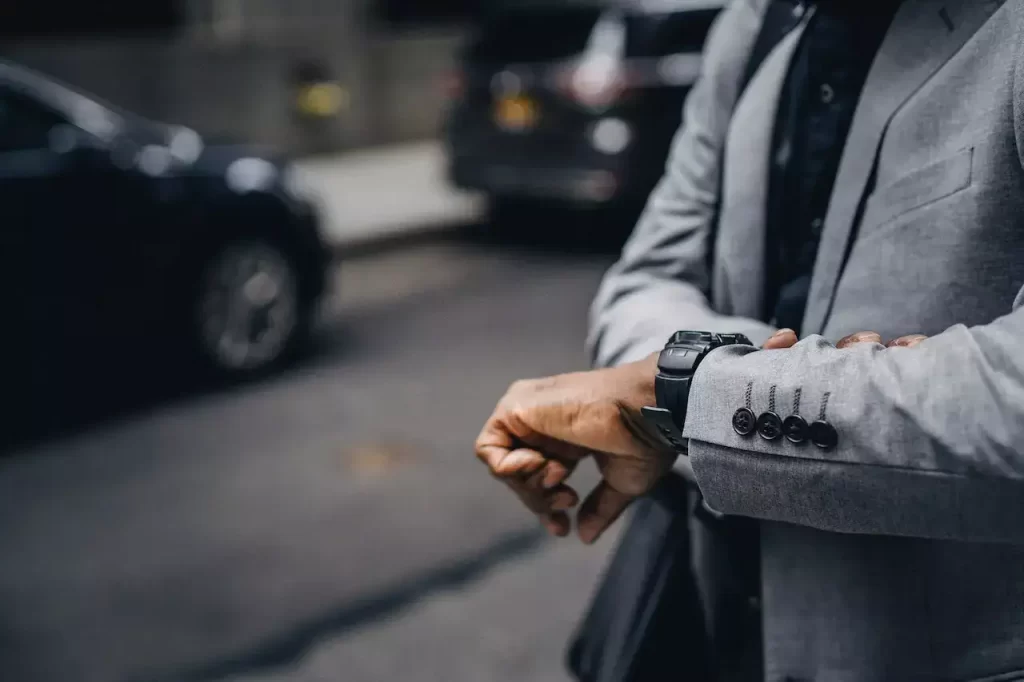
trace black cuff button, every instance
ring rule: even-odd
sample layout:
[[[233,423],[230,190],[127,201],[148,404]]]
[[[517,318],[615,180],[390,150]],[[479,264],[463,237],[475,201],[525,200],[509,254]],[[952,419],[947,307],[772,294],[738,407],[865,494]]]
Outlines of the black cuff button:
[[[811,441],[818,447],[822,449],[833,449],[838,443],[838,434],[834,426],[826,421],[816,421],[809,426],[808,433]]]
[[[781,418],[776,414],[772,412],[765,412],[757,419],[757,430],[759,435],[764,439],[770,441],[778,439],[782,434],[782,430],[783,426]]]
[[[804,443],[807,439],[809,426],[805,420],[799,415],[791,415],[784,420],[782,427],[783,433],[788,440],[795,444]]]
[[[734,414],[732,420],[732,424],[735,431],[741,436],[745,437],[751,435],[754,431],[756,427],[756,417],[750,409],[746,408],[740,408]]]

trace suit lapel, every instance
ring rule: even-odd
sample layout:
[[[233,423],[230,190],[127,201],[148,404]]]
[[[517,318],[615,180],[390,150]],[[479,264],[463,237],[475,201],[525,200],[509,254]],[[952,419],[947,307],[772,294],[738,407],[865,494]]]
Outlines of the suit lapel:
[[[873,63],[860,99],[844,149],[822,235],[802,329],[805,334],[821,333],[826,325],[834,295],[871,179],[885,130],[897,110],[944,64],[956,53],[1000,5],[1001,0],[906,0],[898,11]]]
[[[714,275],[715,307],[723,312],[754,318],[762,317],[767,201],[772,154],[775,117],[786,74],[807,23],[806,19],[783,39],[766,58],[744,92],[733,113],[724,153],[721,206],[716,243],[718,267]]]

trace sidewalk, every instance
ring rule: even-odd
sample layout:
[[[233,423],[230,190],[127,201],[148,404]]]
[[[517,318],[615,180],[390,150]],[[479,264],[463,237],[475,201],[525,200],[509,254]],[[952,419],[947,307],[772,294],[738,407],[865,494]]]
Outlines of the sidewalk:
[[[438,141],[429,141],[404,145],[299,160],[298,165],[320,199],[324,212],[325,231],[332,245],[340,248],[362,246],[416,234],[468,224],[481,220],[484,204],[480,197],[454,189],[447,182],[443,149]]]

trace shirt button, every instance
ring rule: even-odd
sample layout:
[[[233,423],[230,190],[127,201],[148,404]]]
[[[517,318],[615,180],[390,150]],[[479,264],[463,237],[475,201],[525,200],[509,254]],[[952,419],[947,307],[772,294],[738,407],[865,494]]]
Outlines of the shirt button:
[[[793,16],[797,18],[802,18],[806,11],[806,5],[802,2],[798,2],[794,7],[792,11]]]
[[[816,234],[820,233],[823,225],[823,220],[820,218],[816,218],[812,220],[810,225],[813,232]]]
[[[820,85],[820,98],[822,103],[826,104],[830,104],[834,99],[835,94],[834,90],[831,85],[827,84]]]

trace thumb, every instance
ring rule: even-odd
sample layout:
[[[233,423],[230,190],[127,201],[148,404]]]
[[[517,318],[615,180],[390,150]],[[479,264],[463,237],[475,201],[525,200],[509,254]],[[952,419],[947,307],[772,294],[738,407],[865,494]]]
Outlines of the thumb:
[[[769,339],[763,344],[763,349],[768,350],[790,348],[798,342],[798,338],[795,331],[787,328],[779,330]]]
[[[580,539],[587,544],[593,544],[612,523],[616,520],[636,497],[620,492],[611,487],[606,481],[602,481],[588,496],[579,510],[577,521],[577,529]]]

